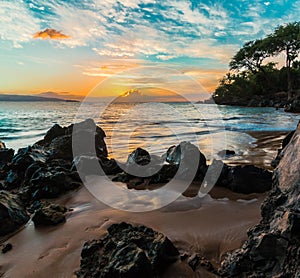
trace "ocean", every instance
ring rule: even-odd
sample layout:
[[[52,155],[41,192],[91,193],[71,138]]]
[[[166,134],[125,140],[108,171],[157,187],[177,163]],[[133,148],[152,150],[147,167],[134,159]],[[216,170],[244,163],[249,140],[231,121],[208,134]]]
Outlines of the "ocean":
[[[182,141],[189,141],[198,145],[201,151],[210,159],[217,152],[226,149],[233,149],[239,154],[247,153],[257,140],[249,134],[257,131],[268,132],[289,131],[294,129],[300,119],[300,115],[286,113],[282,110],[277,110],[273,108],[257,108],[222,106],[207,104],[175,103],[142,103],[138,104],[118,103],[113,103],[109,105],[105,103],[88,103],[84,104],[63,102],[0,102],[0,139],[10,148],[17,149],[30,145],[43,138],[45,132],[56,123],[65,126],[86,118],[93,118],[106,133],[106,142],[109,150],[110,156],[122,161],[126,160],[129,153],[137,147],[146,148],[151,154],[162,155],[172,145],[178,144]]]

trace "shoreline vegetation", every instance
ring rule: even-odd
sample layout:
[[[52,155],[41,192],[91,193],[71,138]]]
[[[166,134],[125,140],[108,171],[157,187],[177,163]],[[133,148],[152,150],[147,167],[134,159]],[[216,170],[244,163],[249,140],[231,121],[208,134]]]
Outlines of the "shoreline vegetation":
[[[227,155],[235,155],[229,150],[224,150],[221,160],[212,160],[210,168],[222,166],[222,171],[212,191],[204,199],[198,196],[201,183],[206,180],[209,166],[205,157],[197,147],[185,141],[176,146],[171,146],[165,155],[158,157],[151,156],[146,150],[138,148],[129,155],[125,168],[130,169],[135,163],[143,167],[153,161],[161,167],[157,174],[141,178],[124,172],[114,159],[108,157],[105,141],[105,132],[90,119],[67,127],[55,125],[46,133],[44,139],[26,148],[19,149],[17,153],[11,149],[7,149],[4,143],[0,143],[0,232],[2,247],[0,273],[5,277],[52,277],[55,273],[63,276],[92,277],[168,277],[202,275],[208,277],[273,276],[297,277],[299,270],[299,203],[300,126],[283,139],[281,148],[272,163],[274,173],[253,165],[231,165],[224,163]],[[155,190],[171,180],[178,171],[180,180],[187,179],[193,157],[199,157],[198,169],[191,185],[173,204],[159,210],[140,214],[114,210],[99,202],[89,194],[83,186],[77,170],[86,177],[97,173],[90,167],[91,163],[98,163],[106,175],[128,190]],[[268,149],[268,141],[278,147],[273,135],[264,140],[264,135],[255,133],[262,149]],[[72,140],[79,140],[81,156],[73,158]],[[90,136],[95,139],[95,145],[88,144]],[[248,239],[242,247],[249,227]],[[259,207],[261,203],[261,218],[260,222]],[[30,250],[33,256],[26,256]]]
[[[234,55],[229,64],[230,71],[221,79],[219,84],[212,96],[215,103],[219,104],[239,106],[266,107],[284,108],[288,112],[300,113],[300,63],[299,59],[300,51],[300,22],[295,22],[277,27],[274,32],[268,35],[264,38],[253,41],[246,42],[242,48]],[[280,68],[276,61],[281,59],[285,57],[285,65]]]

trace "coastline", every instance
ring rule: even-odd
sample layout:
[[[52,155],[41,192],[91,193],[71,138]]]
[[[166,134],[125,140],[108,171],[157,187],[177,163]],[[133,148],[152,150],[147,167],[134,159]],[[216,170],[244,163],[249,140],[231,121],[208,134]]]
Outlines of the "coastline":
[[[45,227],[35,228],[32,221],[28,222],[25,227],[6,240],[13,245],[13,250],[3,256],[0,271],[6,277],[53,277],[53,273],[65,277],[71,277],[79,268],[81,247],[85,241],[101,237],[106,233],[106,229],[113,223],[125,221],[132,223],[146,225],[167,235],[178,249],[181,255],[186,255],[200,254],[209,260],[216,268],[220,267],[220,263],[227,252],[239,248],[247,237],[247,230],[261,220],[260,207],[267,194],[263,193],[243,194],[235,193],[225,188],[216,187],[207,195],[203,198],[199,198],[197,194],[198,183],[194,183],[189,192],[170,205],[157,211],[142,213],[133,213],[115,210],[104,205],[94,198],[85,187],[81,187],[53,200],[54,202],[65,206],[71,209],[67,214],[67,222],[54,227]],[[258,166],[266,166],[269,160],[274,158],[286,132],[249,132],[248,134],[257,139],[256,145],[249,156],[232,158],[228,160],[228,164],[237,165],[253,163]],[[196,273],[192,271],[186,262],[180,261],[170,266],[163,277],[168,277],[180,274],[180,277],[190,277],[195,274],[201,277],[216,277],[203,268],[199,268]]]

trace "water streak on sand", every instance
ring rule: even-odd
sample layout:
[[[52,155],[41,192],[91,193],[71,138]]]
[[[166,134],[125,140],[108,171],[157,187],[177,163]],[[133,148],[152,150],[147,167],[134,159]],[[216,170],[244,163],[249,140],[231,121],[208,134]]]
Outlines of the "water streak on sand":
[[[204,255],[217,265],[222,255],[227,251],[239,247],[246,236],[246,230],[260,220],[260,205],[265,195],[256,195],[251,198],[258,198],[248,203],[234,201],[235,198],[244,198],[245,196],[233,193],[232,200],[217,200],[208,196],[201,199],[197,197],[192,198],[182,197],[168,207],[156,211],[145,213],[130,213],[109,208],[93,198],[85,188],[81,188],[78,192],[58,199],[60,203],[72,208],[66,223],[55,227],[35,229],[31,224],[8,240],[14,245],[13,250],[1,258],[1,265],[6,277],[53,277],[53,273],[57,273],[57,277],[71,277],[74,270],[78,269],[81,249],[83,244],[86,240],[98,238],[105,233],[106,228],[113,223],[124,221],[146,225],[164,233],[172,240],[182,253],[189,251],[191,253],[196,252]],[[167,273],[185,273],[183,277],[190,277],[191,272],[184,263],[177,263],[170,268]],[[231,199],[230,192],[224,192]],[[220,197],[224,193],[216,192]]]

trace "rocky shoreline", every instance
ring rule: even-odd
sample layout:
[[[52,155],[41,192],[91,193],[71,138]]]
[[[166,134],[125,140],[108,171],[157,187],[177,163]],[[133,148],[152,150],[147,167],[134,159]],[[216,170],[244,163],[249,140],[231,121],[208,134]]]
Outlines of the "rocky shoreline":
[[[54,225],[64,223],[69,212],[68,208],[55,204],[51,200],[82,187],[82,182],[78,174],[77,169],[87,175],[96,174],[90,171],[89,163],[93,161],[99,163],[105,174],[111,176],[112,180],[125,183],[129,189],[134,190],[154,189],[168,182],[178,171],[180,164],[185,166],[180,168],[179,177],[184,180],[188,174],[190,168],[194,162],[190,157],[197,157],[198,166],[194,182],[201,184],[208,170],[206,158],[194,145],[184,142],[177,146],[172,146],[163,157],[153,157],[145,150],[139,148],[129,155],[125,168],[129,170],[134,165],[146,165],[151,161],[160,169],[156,174],[141,178],[123,171],[115,160],[108,158],[104,131],[91,120],[85,121],[65,128],[55,125],[48,131],[43,140],[27,148],[21,149],[15,154],[13,150],[5,148],[4,143],[0,151],[0,217],[1,223],[0,236],[8,237],[31,219],[36,227]],[[296,235],[299,229],[296,192],[299,192],[299,177],[296,172],[300,165],[295,165],[295,170],[292,178],[295,182],[284,194],[284,199],[280,190],[282,177],[289,174],[284,172],[283,163],[288,163],[288,157],[294,158],[293,149],[299,152],[299,127],[289,144],[290,135],[284,143],[285,149],[280,152],[274,165],[277,167],[273,175],[274,181],[270,172],[252,165],[240,166],[228,166],[220,160],[213,161],[211,167],[222,165],[223,169],[216,186],[228,189],[232,191],[245,194],[265,192],[272,189],[270,195],[264,203],[262,212],[263,218],[262,223],[251,231],[248,247],[244,245],[242,249],[228,256],[224,261],[220,270],[216,270],[207,259],[201,256],[187,257],[178,257],[178,250],[165,236],[145,227],[139,227],[123,224],[114,228],[113,236],[119,238],[123,245],[116,247],[112,246],[109,239],[98,239],[91,243],[87,243],[83,249],[81,268],[77,273],[78,277],[137,277],[133,275],[147,275],[153,277],[164,271],[159,265],[167,265],[164,258],[170,252],[179,260],[187,260],[192,269],[197,269],[199,264],[214,275],[237,277],[242,273],[258,273],[267,269],[255,269],[258,260],[253,260],[252,249],[256,248],[263,252],[265,257],[274,251],[269,251],[269,237],[265,240],[266,244],[259,245],[257,239],[264,230],[279,247],[276,251],[276,258],[263,258],[268,262],[268,271],[273,275],[276,271],[273,261],[280,256],[281,264],[292,255],[278,254],[282,247],[276,240],[282,241],[277,231],[270,230],[270,221],[281,221],[281,216],[296,221],[284,223],[292,232],[289,239],[284,236],[293,255],[300,251],[295,247],[299,242]],[[81,135],[75,138],[94,137],[95,147],[85,142],[79,142],[85,146],[81,150],[81,156],[73,159],[72,144],[72,134],[74,130]],[[151,257],[147,248],[157,241],[157,237],[166,240],[168,248],[163,247],[166,243],[162,242]],[[292,265],[280,270],[290,275],[299,264],[298,260],[290,260]],[[278,213],[275,207],[278,197],[281,201],[282,209],[292,213],[287,216]],[[240,268],[238,263],[234,269],[234,263],[245,260],[249,269]],[[132,233],[138,235],[125,239],[121,236]],[[239,258],[248,252],[252,253],[243,259]],[[104,269],[103,264],[110,267]],[[224,151],[223,156],[229,155]],[[171,263],[175,260],[167,260]]]
[[[240,106],[243,107],[273,107],[277,109],[283,108],[285,112],[300,113],[300,96],[296,96],[289,100],[286,100],[288,96],[286,92],[277,92],[279,93],[269,95],[265,95],[241,96],[235,95],[223,97],[219,97],[215,96],[211,102],[220,105]]]

